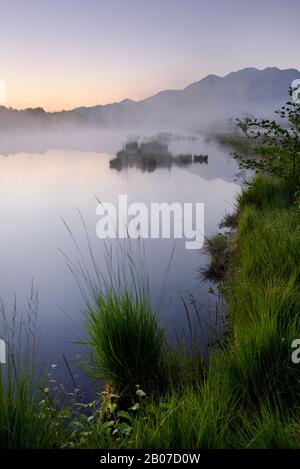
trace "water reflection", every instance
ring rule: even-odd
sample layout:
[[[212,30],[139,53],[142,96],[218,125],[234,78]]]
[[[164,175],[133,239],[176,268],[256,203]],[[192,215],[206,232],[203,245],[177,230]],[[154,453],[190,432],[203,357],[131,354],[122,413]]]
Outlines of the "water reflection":
[[[60,363],[63,353],[70,360],[82,351],[82,347],[71,342],[82,336],[81,321],[85,303],[58,247],[73,259],[77,259],[78,253],[72,246],[69,235],[61,219],[66,221],[76,236],[85,257],[89,255],[85,235],[78,212],[79,207],[84,219],[99,265],[105,268],[103,242],[96,237],[96,197],[102,201],[117,203],[119,194],[127,194],[129,203],[142,202],[149,206],[154,202],[203,202],[205,206],[205,236],[213,235],[224,212],[233,210],[235,196],[240,187],[240,182],[236,181],[237,164],[227,153],[198,139],[187,139],[168,142],[168,150],[173,155],[188,154],[208,154],[208,163],[156,167],[155,171],[142,172],[135,166],[128,171],[114,171],[110,169],[110,162],[116,153],[103,153],[88,151],[74,151],[50,150],[43,154],[23,152],[13,156],[0,156],[0,215],[1,219],[0,252],[0,296],[6,304],[13,302],[16,293],[19,305],[26,306],[28,293],[33,277],[39,289],[39,314],[41,326],[41,362]],[[176,333],[187,326],[182,297],[188,302],[191,294],[200,303],[214,303],[215,299],[208,291],[208,285],[199,282],[198,275],[199,268],[207,263],[206,254],[186,250],[184,240],[177,240],[171,265],[167,269],[175,240],[161,239],[144,240],[151,296],[161,322],[168,327],[169,336],[175,340]],[[201,312],[208,331],[211,323],[207,306]],[[120,149],[121,141],[116,141],[115,146]],[[112,250],[116,240],[110,240]],[[203,332],[203,342],[208,339]]]
[[[127,143],[122,150],[118,151],[116,157],[110,160],[110,168],[119,171],[130,168],[136,168],[144,172],[152,172],[159,168],[166,168],[170,170],[173,166],[177,166],[181,167],[188,166],[192,164],[208,164],[208,155],[199,155],[187,153],[176,155],[172,155],[169,150],[167,144],[155,139],[153,139],[146,142],[140,143],[137,141],[132,141]]]

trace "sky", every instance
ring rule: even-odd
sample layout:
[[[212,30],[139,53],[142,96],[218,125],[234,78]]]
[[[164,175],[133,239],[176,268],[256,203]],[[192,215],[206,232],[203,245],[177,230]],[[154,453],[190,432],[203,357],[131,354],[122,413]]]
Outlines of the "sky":
[[[17,108],[42,107],[49,111],[68,109],[83,105],[89,106],[121,101],[126,98],[138,100],[164,89],[179,89],[212,73],[222,76],[232,71],[251,66],[262,68],[270,66],[300,69],[300,26],[300,0],[79,0],[0,0],[0,80],[5,83],[6,96],[5,105]]]

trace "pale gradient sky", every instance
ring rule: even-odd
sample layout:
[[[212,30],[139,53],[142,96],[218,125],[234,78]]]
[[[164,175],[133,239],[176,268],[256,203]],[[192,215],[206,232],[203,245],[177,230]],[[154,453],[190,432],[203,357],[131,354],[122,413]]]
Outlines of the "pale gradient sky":
[[[140,99],[164,89],[181,88],[211,73],[222,75],[247,66],[262,68],[269,66],[300,68],[299,46],[300,42],[300,0],[106,0],[0,0],[0,79],[5,80],[7,94],[6,105],[18,108],[41,106],[48,110],[68,109],[76,106],[102,104],[121,100],[125,98]]]

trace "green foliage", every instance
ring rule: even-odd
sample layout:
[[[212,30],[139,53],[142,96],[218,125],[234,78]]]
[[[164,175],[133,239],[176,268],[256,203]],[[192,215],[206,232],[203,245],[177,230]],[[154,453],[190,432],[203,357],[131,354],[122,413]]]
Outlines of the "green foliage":
[[[205,381],[207,369],[207,365],[204,360],[203,355],[197,346],[196,325],[190,322],[190,333],[189,337],[191,349],[187,351],[185,347],[179,343],[177,347],[169,347],[167,351],[165,359],[166,361],[166,385],[167,391],[185,392],[187,387],[200,386]]]
[[[143,412],[143,418],[139,418],[134,422],[132,438],[132,445],[137,448],[185,449],[214,448],[219,448],[226,447],[226,442],[230,434],[229,431],[234,415],[233,408],[230,410],[230,402],[226,400],[226,389],[224,389],[224,394],[216,399],[218,390],[211,388],[208,383],[202,389],[197,387],[193,388],[187,386],[184,393],[180,394],[176,392],[171,393],[165,400],[162,400],[158,403],[148,403]]]
[[[132,391],[137,383],[144,388],[151,391],[161,387],[163,383],[164,371],[165,337],[164,331],[159,328],[154,315],[146,300],[140,297],[133,298],[128,292],[118,294],[114,291],[99,296],[97,306],[94,310],[90,307],[85,324],[85,328],[88,336],[87,345],[92,351],[95,365],[94,372],[99,373],[99,377],[104,378],[106,382],[112,384],[119,393]]]
[[[224,342],[220,353],[212,355],[204,383],[192,388],[187,385],[181,392],[175,391],[159,403],[148,403],[144,411],[144,419],[139,417],[133,425],[132,446],[146,448],[300,448],[299,429],[299,409],[300,369],[291,362],[291,344],[293,339],[299,335],[300,325],[299,313],[300,307],[299,283],[300,279],[300,215],[288,201],[286,185],[273,179],[259,177],[241,197],[238,204],[239,220],[235,241],[237,248],[230,261],[230,275],[226,275],[224,290],[226,295],[231,323],[231,336]]]
[[[300,328],[300,322],[298,314],[300,307],[300,295],[298,286],[300,279],[300,215],[292,208],[288,209],[280,208],[286,204],[285,192],[277,182],[267,179],[264,183],[260,177],[240,199],[240,216],[237,236],[238,254],[231,267],[231,279],[227,285],[227,299],[231,316],[233,320],[233,338],[231,366],[229,371],[233,382],[241,383],[240,396],[251,402],[261,402],[264,397],[269,401],[280,399],[281,405],[292,408],[296,403],[298,396],[300,370],[294,367],[290,358],[290,345],[294,337],[298,335]],[[268,199],[273,184],[273,190],[279,190],[277,197]],[[246,204],[247,197],[251,204]]]
[[[264,403],[258,412],[250,410],[248,414],[241,415],[242,424],[240,429],[239,442],[240,448],[251,449],[299,449],[300,445],[299,440],[299,427],[295,424],[289,422],[284,416],[284,411],[276,406],[272,408]]]
[[[300,207],[300,191],[297,191],[295,194],[295,199],[294,204],[295,202],[295,206],[299,211]]]
[[[241,135],[234,129],[230,128],[229,133],[213,135],[213,139],[217,141],[221,145],[228,146],[234,148],[238,152],[244,155],[248,155],[254,151],[255,146],[253,142]]]
[[[146,394],[138,385],[136,388],[135,397],[131,405],[126,410],[122,410],[119,403],[121,397],[113,393],[109,385],[106,385],[104,390],[101,394],[101,401],[96,400],[86,404],[81,404],[81,407],[90,410],[89,414],[76,413],[72,424],[74,428],[72,433],[71,438],[66,447],[89,448],[98,448],[115,447],[119,448],[131,445],[131,437],[134,419],[144,405]]]
[[[234,235],[231,233],[219,233],[213,237],[205,239],[205,244],[204,248],[206,253],[209,255],[210,259],[209,266],[202,270],[202,276],[206,279],[218,282],[223,281],[228,271],[230,259],[234,253],[235,248]]]
[[[240,167],[252,169],[258,172],[263,172],[283,178],[289,181],[295,189],[299,185],[300,177],[300,104],[294,101],[290,101],[278,111],[274,111],[286,122],[281,126],[276,120],[260,119],[250,116],[242,120],[237,118],[237,125],[248,139],[256,142],[256,148],[253,155],[239,153],[234,156],[239,160]],[[294,91],[290,89],[290,96]]]
[[[0,313],[2,317],[0,321],[0,336],[4,338],[7,345],[7,363],[0,366],[0,449],[41,448],[57,448],[61,446],[68,436],[67,427],[67,418],[63,407],[59,410],[43,375],[37,376],[36,357],[36,311],[37,297],[32,290],[28,305],[26,320],[18,313],[16,303],[11,311],[5,311],[3,303],[0,307]]]
[[[17,376],[9,382],[8,387],[4,384],[0,372],[0,448],[5,449],[19,449],[57,448],[61,447],[68,438],[67,423],[69,415],[65,409],[59,410],[48,394],[37,386],[34,389],[34,385],[28,374],[24,373],[23,376]]]
[[[270,208],[287,208],[291,206],[294,196],[294,190],[287,181],[278,178],[263,176],[265,175],[257,175],[247,186],[247,188],[240,193],[237,198],[237,214],[247,206],[251,206],[257,209],[262,210]]]
[[[237,227],[238,223],[238,212],[236,211],[232,213],[226,213],[219,224],[219,228],[221,229],[225,228],[229,228],[233,229]]]

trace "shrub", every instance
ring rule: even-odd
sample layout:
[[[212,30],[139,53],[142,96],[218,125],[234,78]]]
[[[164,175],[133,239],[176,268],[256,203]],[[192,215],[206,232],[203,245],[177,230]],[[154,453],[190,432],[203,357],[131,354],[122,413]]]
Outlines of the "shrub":
[[[285,122],[282,126],[275,120],[271,121],[268,119],[259,119],[249,116],[242,120],[237,118],[237,127],[243,131],[248,140],[258,143],[256,151],[252,155],[236,154],[235,156],[239,161],[240,167],[252,169],[257,172],[262,172],[282,178],[290,182],[295,191],[300,182],[300,105],[297,101],[293,100],[286,103],[286,106],[282,106],[280,110],[275,111]],[[293,90],[289,89],[290,95],[293,95]]]

